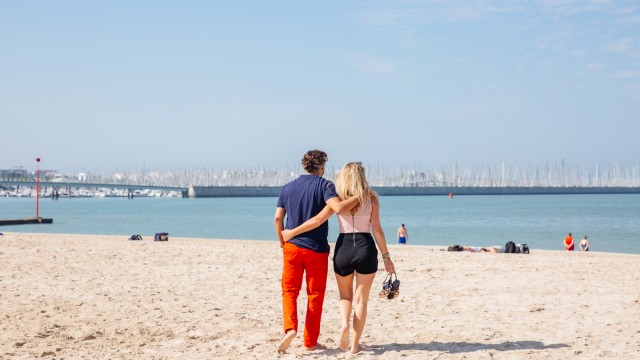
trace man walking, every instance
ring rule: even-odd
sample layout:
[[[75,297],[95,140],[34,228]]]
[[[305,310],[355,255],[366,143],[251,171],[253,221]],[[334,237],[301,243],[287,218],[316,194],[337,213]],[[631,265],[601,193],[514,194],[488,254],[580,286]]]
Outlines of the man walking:
[[[319,347],[318,341],[327,276],[329,248],[328,239],[328,221],[321,225],[286,242],[283,239],[281,232],[285,227],[285,214],[286,216],[286,229],[293,229],[319,213],[327,205],[336,213],[349,209],[358,204],[357,198],[353,197],[345,201],[340,201],[332,182],[323,178],[327,156],[325,152],[318,150],[310,150],[303,157],[301,162],[306,173],[282,187],[275,214],[274,225],[283,253],[282,298],[284,329],[285,334],[278,347],[278,352],[285,352],[298,332],[297,300],[305,274],[308,299],[303,339],[305,349],[310,351]]]

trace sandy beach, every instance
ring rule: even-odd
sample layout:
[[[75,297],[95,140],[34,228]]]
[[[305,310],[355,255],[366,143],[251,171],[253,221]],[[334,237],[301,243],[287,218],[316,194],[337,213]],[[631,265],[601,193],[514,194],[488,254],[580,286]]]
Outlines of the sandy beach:
[[[336,349],[338,330],[337,291],[333,273],[330,269],[320,342],[328,346],[326,350],[302,352],[300,334],[284,356],[274,352],[282,335],[280,294],[281,252],[277,242],[173,238],[166,242],[153,242],[152,234],[143,235],[144,241],[128,241],[126,236],[65,235],[5,233],[0,239],[0,359],[54,358],[59,359],[265,359],[274,358],[345,359],[349,358],[412,359],[635,359],[640,358],[640,255],[531,250],[529,255],[445,252],[439,247],[389,245],[401,283],[401,295],[392,301],[376,296],[384,276],[381,264],[375,281],[360,355],[353,356]],[[298,311],[303,312],[307,295],[301,294]]]

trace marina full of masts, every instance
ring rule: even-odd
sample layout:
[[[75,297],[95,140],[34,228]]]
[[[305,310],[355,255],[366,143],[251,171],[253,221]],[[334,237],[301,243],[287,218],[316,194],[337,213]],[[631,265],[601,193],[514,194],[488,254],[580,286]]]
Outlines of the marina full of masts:
[[[369,185],[376,187],[589,187],[640,187],[640,165],[596,164],[577,166],[567,165],[563,162],[538,165],[515,165],[504,162],[498,165],[468,165],[450,164],[423,168],[404,166],[390,167],[372,164],[365,164]],[[242,186],[281,186],[295,178],[301,174],[300,165],[291,166],[269,167],[265,166],[230,169],[196,168],[157,171],[147,169],[115,172],[111,174],[92,174],[88,173],[62,174],[54,170],[40,170],[40,181],[50,183],[87,183],[104,184],[105,188],[95,189],[81,188],[74,190],[72,186],[64,189],[45,188],[41,194],[47,195],[46,191],[56,191],[63,196],[128,196],[128,191],[121,189],[109,189],[108,185],[167,186],[186,188],[190,186],[217,186],[221,187]],[[35,170],[13,169],[15,170],[0,170],[0,181],[35,181]],[[31,187],[20,186],[0,187],[0,196],[32,196],[34,191]],[[135,196],[180,196],[179,192],[152,190],[136,190]],[[329,165],[324,176],[333,181],[341,168]]]

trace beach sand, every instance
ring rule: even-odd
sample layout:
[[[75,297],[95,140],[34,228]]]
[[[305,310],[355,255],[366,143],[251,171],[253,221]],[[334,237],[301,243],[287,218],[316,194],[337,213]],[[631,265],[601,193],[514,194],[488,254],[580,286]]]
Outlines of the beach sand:
[[[330,268],[320,341],[329,349],[303,353],[300,333],[287,353],[279,356],[275,351],[281,336],[281,251],[277,242],[173,238],[166,242],[152,242],[152,235],[143,235],[144,241],[128,241],[126,236],[65,235],[6,233],[0,239],[0,358],[113,359],[306,359],[547,359],[640,359],[640,255],[531,250],[529,255],[445,252],[435,247],[389,245],[401,283],[400,296],[392,301],[377,296],[384,275],[381,264],[371,295],[361,354],[354,357],[336,349],[338,332],[337,291],[333,272]],[[303,314],[307,298],[303,291],[299,303],[299,313]]]

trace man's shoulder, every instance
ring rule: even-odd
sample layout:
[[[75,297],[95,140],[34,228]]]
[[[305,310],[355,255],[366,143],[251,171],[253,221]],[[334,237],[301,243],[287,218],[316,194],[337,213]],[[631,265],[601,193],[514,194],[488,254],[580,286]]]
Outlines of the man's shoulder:
[[[287,188],[296,187],[300,186],[306,179],[307,178],[303,175],[301,175],[296,178],[283,185],[283,188]]]
[[[323,177],[312,174],[305,174],[307,175],[302,175],[295,179],[290,182],[291,185],[291,183],[302,184],[318,184],[323,187],[334,186],[333,182]]]
[[[302,175],[295,179],[287,183],[281,188],[281,192],[294,191],[305,189],[314,188],[321,191],[326,191],[335,192],[335,185],[331,181],[316,175],[310,174],[308,175]]]

